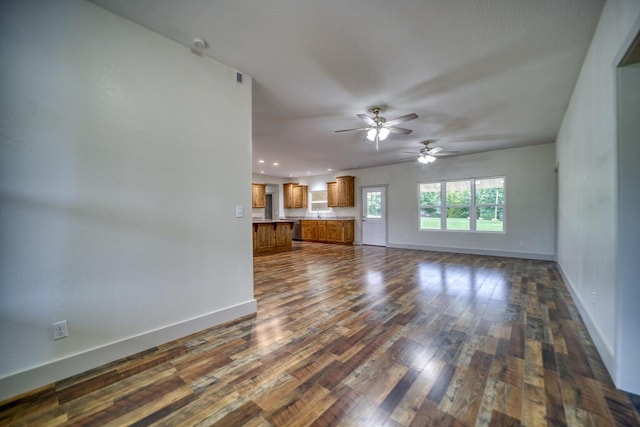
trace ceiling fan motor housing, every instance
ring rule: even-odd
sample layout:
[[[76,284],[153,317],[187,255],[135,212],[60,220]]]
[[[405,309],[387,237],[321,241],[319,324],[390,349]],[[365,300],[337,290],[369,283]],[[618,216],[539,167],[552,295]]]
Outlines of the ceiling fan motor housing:
[[[379,116],[382,110],[380,107],[374,107],[370,110],[374,115],[374,117],[372,118],[378,127],[382,125],[387,121],[384,117]]]

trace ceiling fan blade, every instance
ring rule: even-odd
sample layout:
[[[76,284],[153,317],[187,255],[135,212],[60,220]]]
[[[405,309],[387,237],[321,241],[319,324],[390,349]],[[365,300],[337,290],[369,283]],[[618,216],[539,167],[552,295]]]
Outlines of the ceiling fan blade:
[[[440,151],[437,153],[430,153],[436,157],[445,157],[452,156],[460,153],[458,152],[460,151]]]
[[[346,129],[336,130],[333,132],[342,132],[353,131],[366,130],[371,129],[368,127],[364,127],[360,128],[356,128]]]
[[[428,148],[428,154],[432,154],[431,155],[439,153],[443,151],[445,149],[442,147],[434,147],[432,148]]]
[[[393,127],[389,127],[388,130],[389,128],[390,133],[405,134],[405,135],[410,134],[414,131],[412,130],[403,128]]]
[[[413,113],[398,117],[394,119],[386,121],[386,124],[390,126],[394,126],[396,124],[416,119],[419,117],[417,114]]]
[[[366,123],[371,126],[376,126],[376,123],[372,118],[365,114],[357,114],[357,117],[364,121]]]

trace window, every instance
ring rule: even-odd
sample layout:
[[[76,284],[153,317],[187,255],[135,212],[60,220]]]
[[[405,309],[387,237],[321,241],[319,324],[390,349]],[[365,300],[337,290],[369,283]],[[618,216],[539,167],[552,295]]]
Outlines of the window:
[[[367,218],[382,218],[382,193],[378,191],[367,191]]]
[[[420,229],[441,229],[441,183],[427,183],[425,184],[420,184]]]
[[[310,208],[311,212],[320,212],[329,211],[328,203],[327,198],[327,193],[326,189],[321,191],[311,191],[311,206]]]
[[[505,198],[504,185],[505,177],[492,177],[419,184],[420,222],[419,226],[420,230],[449,230],[491,232],[504,232]]]
[[[471,204],[471,180],[465,180],[463,181],[453,181],[445,182],[446,206],[446,230],[471,230],[470,214]]]
[[[496,231],[500,232],[504,231],[504,178],[499,178],[475,179],[476,196],[475,198],[476,206],[476,231]]]

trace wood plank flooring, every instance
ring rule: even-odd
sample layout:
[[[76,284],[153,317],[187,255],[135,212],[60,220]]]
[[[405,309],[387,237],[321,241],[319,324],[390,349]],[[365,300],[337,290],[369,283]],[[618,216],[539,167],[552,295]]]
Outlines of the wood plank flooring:
[[[640,426],[640,422],[628,395],[615,388],[553,263],[549,262],[362,246],[341,246],[295,242],[293,251],[254,258],[257,314],[218,326],[0,403],[0,425],[64,425],[331,426]]]

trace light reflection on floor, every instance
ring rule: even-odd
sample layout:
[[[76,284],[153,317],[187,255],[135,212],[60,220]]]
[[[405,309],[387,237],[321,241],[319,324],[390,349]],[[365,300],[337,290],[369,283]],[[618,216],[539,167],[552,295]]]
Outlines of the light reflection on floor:
[[[384,293],[385,289],[385,282],[383,272],[378,271],[367,270],[364,279],[365,279],[364,284],[369,292],[370,294],[378,295]]]

